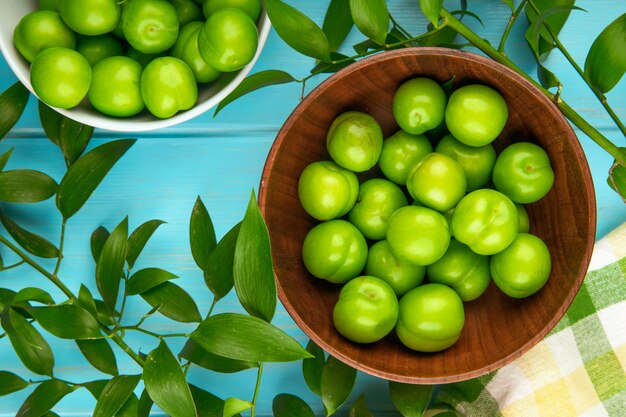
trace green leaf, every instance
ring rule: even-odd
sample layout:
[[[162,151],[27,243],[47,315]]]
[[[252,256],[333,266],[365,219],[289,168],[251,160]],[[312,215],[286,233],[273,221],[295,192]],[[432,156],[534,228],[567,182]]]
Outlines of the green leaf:
[[[374,417],[372,413],[366,408],[365,403],[365,395],[361,395],[353,404],[351,408],[350,407],[349,417]]]
[[[605,28],[596,39],[593,43],[590,49],[585,62],[585,72],[589,79],[592,86],[601,93],[608,93],[620,80],[626,71],[626,13],[624,13]]]
[[[8,151],[1,155],[0,156],[0,171],[2,171],[6,165],[14,149],[15,148],[10,148]]]
[[[20,169],[16,170],[11,170],[0,172],[0,201],[18,203],[33,203],[47,200],[57,192],[58,186],[55,180],[43,172],[27,169]]]
[[[235,359],[259,362],[287,362],[312,357],[298,342],[276,327],[258,318],[239,314],[228,313],[212,316],[203,321],[191,335],[191,338],[206,350],[217,355]]]
[[[253,404],[251,402],[232,397],[226,399],[223,406],[222,413],[222,417],[232,417],[242,412],[252,408]]]
[[[205,271],[207,267],[209,257],[217,243],[214,227],[212,221],[208,212],[200,197],[198,197],[192,211],[191,215],[189,228],[191,252],[194,259],[199,268]]]
[[[118,297],[120,283],[123,275],[128,243],[128,219],[126,216],[116,227],[107,239],[102,248],[96,266],[96,281],[98,289],[104,301],[109,307],[114,308]]]
[[[100,300],[95,299],[94,302],[96,308],[98,320],[103,324],[107,326],[111,326],[115,324],[114,317],[119,317],[119,313],[110,308],[107,304]]]
[[[127,282],[127,295],[135,295],[140,294],[169,280],[178,278],[178,276],[162,269],[156,268],[145,268],[134,273]]]
[[[419,1],[422,12],[435,28],[439,28],[439,18],[441,11],[443,7],[443,0],[421,0]]]
[[[6,90],[0,95],[0,141],[4,138],[21,117],[28,101],[30,95],[29,90],[18,81]]]
[[[204,279],[207,286],[218,300],[222,298],[230,292],[234,285],[233,276],[234,261],[236,244],[241,224],[242,223],[238,223],[221,239],[209,257],[204,274]]]
[[[82,384],[92,395],[97,401],[107,384],[108,384],[109,380],[93,380],[95,381],[90,381],[83,384]]]
[[[44,329],[57,337],[64,339],[91,339],[103,337],[99,329],[99,324],[89,312],[78,305],[68,304],[53,306],[27,308],[27,310],[37,321]]]
[[[110,233],[107,229],[100,225],[97,229],[95,229],[91,236],[90,243],[90,247],[93,259],[97,262],[103,247],[106,241],[110,235]]]
[[[609,176],[607,180],[608,183],[611,188],[618,193],[618,194],[626,204],[626,166],[622,164],[615,161],[609,171]],[[621,148],[622,152],[626,152],[626,148]]]
[[[215,111],[213,117],[215,117],[223,108],[237,99],[249,93],[259,89],[273,85],[283,84],[297,81],[294,77],[284,71],[276,70],[264,70],[250,75],[246,78],[227,96],[220,102]]]
[[[328,73],[332,73],[336,72],[345,67],[357,61],[353,59],[348,59],[349,57],[345,55],[335,52],[331,52],[331,59],[334,61],[341,61],[336,63],[328,63],[320,62],[311,70],[311,74]],[[371,40],[373,47],[378,46]]]
[[[78,159],[68,170],[60,184],[56,200],[56,204],[64,218],[67,219],[74,215],[85,203],[110,170],[121,157],[136,141],[136,139],[122,139],[103,144],[93,149]]]
[[[51,141],[57,145],[61,150],[68,166],[74,163],[84,151],[91,138],[94,128],[90,126],[82,124],[62,115],[39,100],[38,105],[40,120],[45,133]]]
[[[66,383],[58,380],[53,379],[42,382],[26,399],[18,411],[15,417],[41,417],[47,413],[64,397],[76,389],[67,385]]]
[[[150,397],[147,391],[144,389],[139,399],[137,410],[137,417],[149,417],[151,409],[154,403]]]
[[[179,355],[179,357],[187,360],[203,368],[222,373],[233,373],[252,368],[258,367],[258,363],[249,361],[238,360],[216,355],[204,349],[192,339],[188,339]]]
[[[292,48],[301,54],[315,58],[324,61],[330,61],[330,49],[328,40],[322,29],[309,18],[300,11],[280,0],[265,0],[267,14],[274,28],[279,36]]]
[[[82,283],[79,290],[78,299],[78,304],[84,309],[90,313],[94,318],[98,319],[97,309],[96,306],[95,301],[89,289]]]
[[[549,70],[537,59],[537,72],[538,78],[542,86],[547,89],[559,86],[561,83],[554,73]]]
[[[456,16],[460,16],[459,20],[463,20],[463,17],[468,16],[474,19],[484,27],[484,24],[482,20],[477,14],[467,10],[456,10],[449,13]]]
[[[0,220],[8,232],[18,244],[28,252],[36,256],[44,258],[58,258],[59,252],[56,246],[41,236],[24,229],[12,220],[0,209]]]
[[[45,305],[49,305],[54,304],[54,300],[52,298],[50,294],[45,291],[38,288],[32,287],[28,287],[22,289],[16,293],[12,301],[12,304],[16,304],[22,302],[34,301]]]
[[[0,396],[7,395],[21,390],[27,387],[29,383],[18,376],[10,372],[0,370]]]
[[[174,356],[164,341],[161,341],[158,347],[150,352],[145,362],[143,376],[146,389],[152,399],[164,412],[172,417],[196,417],[196,408],[188,385],[179,363]]]
[[[181,322],[200,322],[202,319],[196,304],[192,297],[180,287],[168,281],[160,284],[145,292],[141,293],[141,297],[149,303],[152,307],[160,306],[158,311],[165,316],[173,320]]]
[[[121,409],[124,404],[131,396],[135,388],[141,379],[141,375],[122,375],[120,376],[116,376],[107,383],[99,396],[93,413],[93,417],[112,417]]]
[[[126,401],[123,405],[114,416],[118,417],[138,417],[138,413],[139,401],[138,397],[133,393]]]
[[[504,3],[510,8],[512,13],[516,10],[515,9],[514,0],[500,0]]]
[[[321,395],[321,381],[323,369],[326,362],[325,352],[316,344],[310,339],[305,349],[313,356],[302,361],[302,373],[305,381],[310,390],[317,395]]]
[[[133,267],[137,259],[143,250],[148,241],[159,226],[165,223],[163,220],[151,220],[144,223],[132,232],[128,240],[127,256],[126,258],[129,268]]]
[[[345,403],[353,389],[356,379],[356,370],[338,360],[332,356],[329,356],[323,369],[321,381],[321,397],[328,416],[333,414]]]
[[[526,38],[534,52],[540,59],[544,59],[555,46],[554,41],[549,31],[551,31],[556,37],[567,20],[572,9],[585,10],[573,5],[576,0],[544,0],[540,2],[533,2],[540,12],[538,15],[530,4],[526,4],[525,11],[531,24],[526,33]],[[547,27],[551,29],[548,31]]]
[[[452,44],[455,40],[457,36],[457,32],[449,26],[445,26],[440,28],[431,34],[420,39],[418,42],[420,46],[446,46]]]
[[[222,412],[224,404],[224,401],[218,397],[195,386],[190,384],[189,387],[198,413],[198,417],[222,417]]]
[[[422,417],[427,408],[432,396],[432,386],[428,385],[421,385],[407,384],[391,381],[389,383],[389,392],[393,403],[397,410],[405,417]]]
[[[249,203],[236,243],[233,273],[235,289],[240,302],[249,314],[271,322],[275,312],[277,300],[269,235],[266,225],[258,206],[254,193],[252,192]]]
[[[4,310],[7,305],[10,305],[13,299],[17,293],[15,291],[8,289],[4,288],[0,288],[0,313]]]
[[[384,45],[389,27],[390,18],[385,0],[349,0],[350,13],[355,24],[360,32],[380,45]]]
[[[2,326],[9,338],[14,350],[22,362],[28,369],[37,374],[52,376],[52,372],[54,365],[54,357],[49,345],[37,330],[22,316],[7,306],[2,313],[1,321]]]
[[[327,38],[329,45],[331,51],[336,51],[344,41],[354,25],[350,10],[350,4],[349,0],[331,0],[327,9],[322,27],[322,29]]]
[[[274,417],[290,417],[294,416],[303,417],[315,417],[314,413],[308,404],[298,397],[290,394],[280,394],[275,396],[273,400],[272,406]]]
[[[91,340],[75,340],[82,354],[89,362],[93,366],[101,372],[112,375],[118,375],[118,370],[115,355],[107,339],[95,339]]]
[[[461,417],[461,414],[460,414],[453,410],[433,411],[429,411],[423,416],[436,417]]]

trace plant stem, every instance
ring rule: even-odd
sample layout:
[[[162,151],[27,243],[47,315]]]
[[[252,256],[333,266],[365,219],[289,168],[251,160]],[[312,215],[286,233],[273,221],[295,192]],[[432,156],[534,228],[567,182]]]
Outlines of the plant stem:
[[[411,38],[412,36],[409,32],[404,29],[393,17],[391,14],[389,16],[391,21],[395,28],[397,28],[402,34],[408,38]]]
[[[75,300],[76,298],[72,292],[58,279],[55,275],[51,274],[47,271],[31,258],[17,247],[10,242],[2,236],[0,236],[0,242],[6,246],[10,249],[17,255],[26,263],[39,272],[47,278],[53,283],[71,300]]]
[[[128,331],[136,331],[152,336],[161,340],[167,338],[180,337],[189,338],[191,334],[183,333],[161,334],[144,329],[139,327],[129,326],[122,326],[117,330]]]
[[[513,11],[511,15],[508,23],[502,36],[498,47],[498,51],[504,55],[505,55],[505,47],[506,41],[511,30],[517,18],[521,13],[528,0],[523,0],[520,4],[515,11]]]
[[[556,46],[570,64],[591,90],[605,109],[611,118],[626,138],[626,127],[619,118],[608,103],[605,96],[591,85],[591,82],[586,73],[580,67],[560,41],[558,37],[547,24],[543,24]],[[532,8],[539,14],[541,13],[532,0],[528,1]]]
[[[504,65],[513,70],[530,82],[551,100],[552,100],[563,114],[576,126],[583,132],[618,161],[626,166],[626,155],[623,151],[589,123],[564,101],[557,99],[555,95],[546,89],[518,67],[514,62],[491,46],[487,41],[481,38],[470,29],[452,15],[446,9],[442,9],[441,15],[448,25],[494,60]]]
[[[253,394],[251,412],[250,417],[254,417],[255,415],[256,404],[260,387],[263,369],[263,362],[260,362],[258,370],[256,383],[254,392]]]
[[[0,271],[4,271],[12,269],[17,267],[25,263],[25,262],[26,261],[22,260],[16,263],[5,267],[1,267],[0,270]]]
[[[60,236],[59,249],[58,247],[59,252],[55,267],[53,271],[52,275],[56,277],[58,272],[60,268],[61,262],[63,258],[63,251],[65,236],[66,224],[66,220],[67,219],[63,218],[61,228]]]
[[[214,295],[212,303],[209,310],[207,314],[207,318],[210,317],[213,311],[215,306],[216,306],[218,300],[216,296]]]

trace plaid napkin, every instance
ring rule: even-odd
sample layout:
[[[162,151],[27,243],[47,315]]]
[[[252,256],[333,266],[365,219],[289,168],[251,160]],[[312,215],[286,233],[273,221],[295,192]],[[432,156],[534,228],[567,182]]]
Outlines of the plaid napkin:
[[[453,407],[463,415],[470,417],[489,417],[493,416],[516,417],[565,417],[574,416],[597,417],[626,417],[626,223],[596,243],[588,274],[576,298],[564,317],[545,339],[517,360],[497,371],[476,379],[443,387],[437,401]]]

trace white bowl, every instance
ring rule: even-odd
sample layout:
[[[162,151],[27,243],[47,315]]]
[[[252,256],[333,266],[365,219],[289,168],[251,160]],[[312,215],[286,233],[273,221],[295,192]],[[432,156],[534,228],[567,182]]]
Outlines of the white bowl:
[[[179,113],[169,119],[158,119],[145,110],[138,115],[128,118],[114,118],[98,112],[85,101],[78,106],[70,110],[56,109],[60,113],[81,123],[108,130],[129,132],[154,130],[167,127],[187,121],[205,112],[215,106],[239,85],[248,74],[259,57],[268,36],[271,25],[264,9],[257,23],[259,35],[258,48],[252,61],[244,68],[236,72],[225,74],[218,80],[208,85],[199,85],[199,92],[197,104],[189,110]],[[30,80],[30,64],[19,53],[13,43],[13,30],[22,17],[38,8],[38,0],[0,0],[0,49],[9,66],[23,84],[35,95]]]

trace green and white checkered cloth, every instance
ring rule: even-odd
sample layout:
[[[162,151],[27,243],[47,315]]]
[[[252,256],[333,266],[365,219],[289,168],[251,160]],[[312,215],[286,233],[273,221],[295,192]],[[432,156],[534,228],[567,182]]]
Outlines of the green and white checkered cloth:
[[[574,416],[597,417],[626,417],[626,223],[596,243],[588,274],[576,298],[564,317],[545,339],[517,360],[497,371],[476,379],[443,387],[437,401],[453,406],[460,414],[470,417],[565,417]]]

